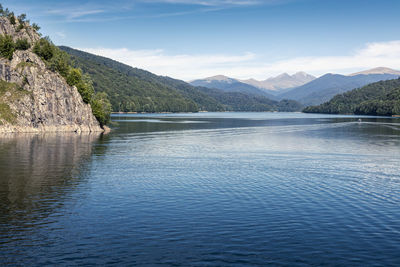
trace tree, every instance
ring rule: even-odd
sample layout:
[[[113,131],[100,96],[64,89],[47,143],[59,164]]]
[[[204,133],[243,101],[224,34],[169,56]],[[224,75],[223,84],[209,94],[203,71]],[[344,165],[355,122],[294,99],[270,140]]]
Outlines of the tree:
[[[18,19],[21,24],[25,22],[26,17],[26,13],[25,15],[24,13],[22,14],[17,17]]]
[[[15,45],[11,36],[9,35],[0,35],[0,55],[10,60],[12,59],[13,53],[15,49]]]
[[[9,20],[12,25],[15,25],[16,23],[15,16],[13,12],[11,12],[8,16]]]
[[[48,37],[44,37],[46,38],[41,38],[40,40],[36,42],[34,46],[33,51],[35,53],[43,59],[47,61],[48,60],[50,60],[53,56],[55,52],[55,46],[53,45]]]
[[[35,31],[39,31],[40,30],[40,26],[38,24],[34,23],[33,22],[32,27]]]
[[[112,109],[112,107],[108,99],[108,95],[104,92],[100,92],[95,94],[90,104],[91,104],[92,110],[94,115],[99,122],[101,126],[103,126],[107,124],[110,120],[110,116]]]
[[[76,86],[82,79],[82,73],[80,69],[76,68],[71,68],[68,75],[66,79],[67,83],[71,86]]]
[[[49,66],[50,70],[55,71],[57,71],[62,76],[66,79],[68,75],[70,70],[69,61],[69,57],[67,53],[58,49],[55,49],[55,51],[54,56],[50,59],[49,64]]]

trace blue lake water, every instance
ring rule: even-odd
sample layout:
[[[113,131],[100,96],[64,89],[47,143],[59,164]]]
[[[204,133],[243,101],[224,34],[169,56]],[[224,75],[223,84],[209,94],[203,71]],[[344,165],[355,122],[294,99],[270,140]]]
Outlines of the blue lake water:
[[[114,115],[113,119],[117,124],[108,136],[70,134],[58,135],[0,135],[0,265],[25,266],[78,266],[82,265],[135,266],[263,266],[267,265],[290,266],[400,266],[400,119],[386,118],[287,113],[200,113],[196,114],[154,114]]]

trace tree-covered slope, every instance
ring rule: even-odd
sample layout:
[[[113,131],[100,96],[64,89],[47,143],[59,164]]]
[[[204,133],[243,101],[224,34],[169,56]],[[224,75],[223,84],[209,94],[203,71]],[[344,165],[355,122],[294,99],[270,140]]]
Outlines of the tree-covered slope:
[[[68,53],[72,58],[76,66],[89,73],[94,83],[95,90],[99,92],[106,92],[109,96],[114,111],[121,111],[126,112],[130,111],[143,112],[190,112],[202,110],[211,111],[223,111],[227,110],[236,111],[297,111],[301,109],[301,105],[293,101],[284,101],[280,102],[271,100],[265,97],[234,92],[225,92],[221,90],[195,86],[193,86],[183,81],[164,76],[159,76],[144,70],[132,67],[104,57],[98,56],[88,53],[67,47],[61,46],[60,48]]]
[[[390,80],[382,81],[370,84],[358,89],[353,90],[342,94],[337,95],[327,102],[317,106],[310,106],[304,109],[303,112],[310,113],[350,114],[371,115],[379,115],[388,116],[398,114],[400,114],[400,79]]]
[[[92,77],[94,86],[96,91],[105,92],[109,95],[113,111],[152,112],[194,112],[203,109],[217,110],[222,109],[215,100],[206,98],[207,96],[200,96],[197,103],[188,97],[186,97],[175,88],[166,83],[161,82],[158,76],[146,71],[130,67],[121,63],[109,59],[66,47],[59,47],[68,53],[72,58],[75,65],[88,73]]]

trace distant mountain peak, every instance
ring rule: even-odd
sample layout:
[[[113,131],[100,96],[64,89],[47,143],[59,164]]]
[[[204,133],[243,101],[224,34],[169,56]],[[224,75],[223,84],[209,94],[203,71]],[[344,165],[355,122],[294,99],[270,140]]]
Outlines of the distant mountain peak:
[[[296,72],[295,74],[291,75],[287,73],[283,73],[275,77],[271,77],[263,81],[259,81],[254,79],[242,80],[242,82],[252,85],[265,90],[274,91],[279,91],[295,87],[300,86],[311,81],[317,78],[313,76],[304,72]]]
[[[222,75],[215,75],[217,76],[208,77],[203,79],[203,80],[210,81],[220,81],[231,82],[235,81],[235,80],[226,76]]]
[[[363,74],[361,75],[378,74],[387,74],[400,75],[400,71],[385,67],[376,67],[378,68],[374,68],[358,72],[354,73],[353,73],[347,76],[353,76]]]
[[[280,79],[284,78],[293,77],[291,76],[287,73],[285,73],[287,72],[283,73],[275,77],[272,77],[266,80],[273,79]]]

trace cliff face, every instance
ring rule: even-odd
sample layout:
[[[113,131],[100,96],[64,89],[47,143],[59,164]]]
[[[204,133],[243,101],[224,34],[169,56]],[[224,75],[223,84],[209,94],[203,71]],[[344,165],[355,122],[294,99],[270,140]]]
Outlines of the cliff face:
[[[0,132],[99,132],[103,131],[93,114],[90,105],[83,102],[82,98],[76,87],[72,87],[68,85],[63,77],[57,73],[49,70],[41,59],[29,49],[27,50],[15,50],[12,60],[0,57]],[[40,37],[31,27],[27,26],[20,31],[16,31],[16,25],[10,25],[8,18],[0,17],[0,34],[13,36],[14,41],[22,38],[26,38],[32,46]]]

